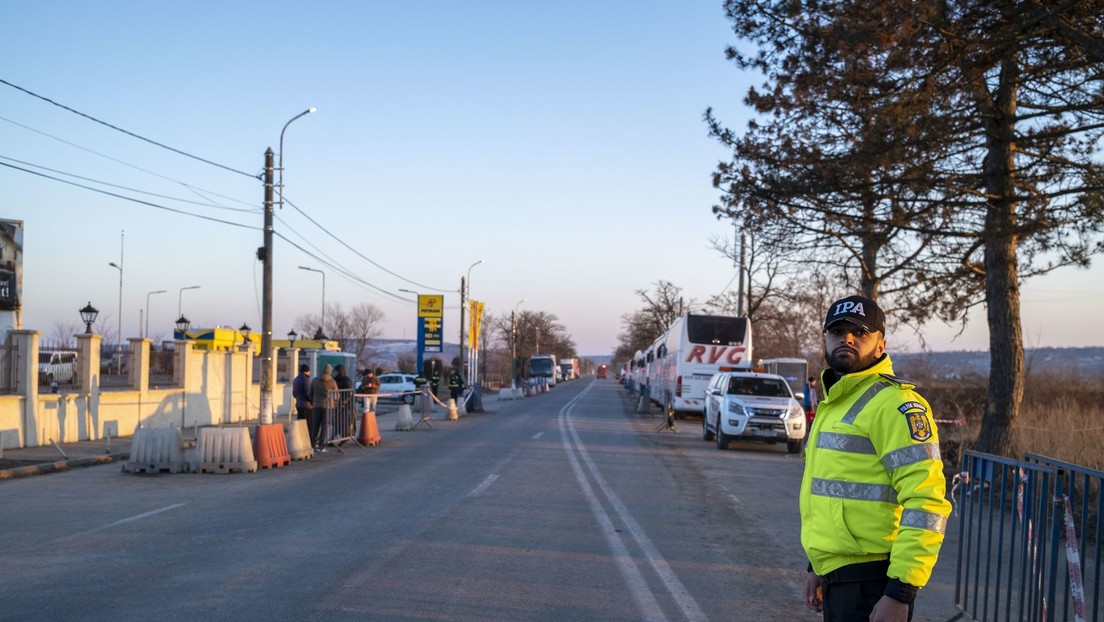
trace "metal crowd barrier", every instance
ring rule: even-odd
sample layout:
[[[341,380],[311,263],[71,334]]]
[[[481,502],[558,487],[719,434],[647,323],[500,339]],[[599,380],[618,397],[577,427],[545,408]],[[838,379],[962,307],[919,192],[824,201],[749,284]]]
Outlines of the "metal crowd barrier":
[[[959,522],[959,544],[954,603],[960,612],[951,621],[966,615],[981,622],[997,621],[1050,622],[1061,620],[1100,622],[1100,604],[1101,489],[1102,473],[1030,454],[1022,461],[967,450],[963,457],[961,472],[955,476],[951,494]],[[1086,594],[1082,578],[1090,577],[1090,588]],[[1094,552],[1086,556],[1086,542],[1092,544]]]
[[[321,446],[330,445],[337,447],[348,441],[359,444],[356,438],[356,418],[357,414],[355,406],[354,389],[341,389],[328,392],[328,401],[334,405],[326,409],[325,419],[319,427],[318,433],[319,437],[317,444]]]

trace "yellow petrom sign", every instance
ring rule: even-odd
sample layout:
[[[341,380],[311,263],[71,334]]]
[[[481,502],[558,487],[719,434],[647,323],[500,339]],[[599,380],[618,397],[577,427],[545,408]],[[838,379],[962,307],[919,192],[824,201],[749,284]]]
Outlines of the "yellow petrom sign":
[[[418,318],[439,318],[443,317],[443,295],[418,295]]]

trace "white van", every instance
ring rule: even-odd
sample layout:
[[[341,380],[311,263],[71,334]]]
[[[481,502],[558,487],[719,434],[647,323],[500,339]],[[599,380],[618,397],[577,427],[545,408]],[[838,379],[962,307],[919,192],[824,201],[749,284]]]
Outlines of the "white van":
[[[53,352],[39,352],[38,365],[39,385],[69,384],[75,381],[77,369],[77,352],[55,351]]]

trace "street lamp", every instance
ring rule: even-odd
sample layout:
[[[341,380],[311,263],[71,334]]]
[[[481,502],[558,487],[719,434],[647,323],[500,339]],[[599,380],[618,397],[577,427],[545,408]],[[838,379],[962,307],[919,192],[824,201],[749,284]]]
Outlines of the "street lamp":
[[[181,309],[182,296],[182,292],[187,290],[197,289],[201,287],[197,285],[195,286],[191,286],[180,288],[178,298],[178,313],[183,317]]]
[[[238,329],[241,334],[243,338],[243,343],[248,349],[249,338],[251,331],[250,327],[245,323],[243,321],[243,325]]]
[[[283,206],[283,172],[284,168],[283,163],[283,156],[284,150],[283,146],[284,140],[284,134],[288,126],[296,120],[308,114],[316,112],[317,108],[312,106],[289,120],[281,130],[279,146],[279,160],[278,165],[279,177],[278,181],[279,195],[278,200],[281,210]]]
[[[158,290],[156,291],[152,291],[147,293],[147,300],[145,310],[145,327],[144,331],[143,338],[148,338],[149,334],[149,308],[150,296],[155,294],[166,293],[167,290]]]
[[[274,213],[273,206],[272,151],[269,147],[265,152],[264,197],[264,217],[263,246],[259,257],[263,261],[261,363],[261,384],[259,404],[259,424],[266,426],[273,425],[273,399],[272,328],[273,284],[273,229]],[[317,108],[311,108],[293,117],[286,122],[280,133],[279,178],[280,199],[281,209],[283,202],[283,141],[285,131],[292,122],[306,114],[313,113]]]
[[[181,339],[188,339],[186,332],[190,327],[190,322],[182,313],[181,315],[175,324]]]
[[[515,382],[517,375],[517,363],[516,340],[516,316],[518,307],[528,299],[523,299],[517,303],[511,315],[511,337],[512,359],[511,363],[512,369],[511,387],[516,388]]]
[[[98,315],[98,310],[91,306],[90,301],[85,307],[79,310],[80,315],[82,319],[86,324],[86,334],[92,334],[91,324],[95,322]]]
[[[465,282],[462,278],[460,296],[460,353],[461,377],[467,382],[468,374],[465,365],[466,361],[464,353],[467,330],[465,323],[466,291],[470,291],[470,271],[477,265],[481,264],[484,260],[480,259],[469,267],[467,271],[467,285],[465,288]],[[472,366],[468,365],[469,369]]]
[[[297,339],[298,335],[292,328],[287,334],[289,341],[289,348],[294,348],[296,339]]]
[[[319,269],[316,269],[304,266],[299,266],[300,269],[321,273],[322,277],[322,308],[321,319],[318,334],[320,336],[324,335],[325,304],[325,272]]]
[[[116,348],[117,374],[122,374],[122,337],[121,333],[122,319],[123,277],[123,247],[125,240],[125,230],[121,234],[120,260],[118,264],[109,261],[109,266],[113,267],[119,271],[119,291],[117,327]]]

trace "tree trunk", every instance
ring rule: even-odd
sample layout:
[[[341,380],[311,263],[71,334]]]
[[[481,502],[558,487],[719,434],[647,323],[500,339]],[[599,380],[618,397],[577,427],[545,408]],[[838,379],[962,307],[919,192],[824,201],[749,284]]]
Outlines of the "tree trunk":
[[[1013,197],[1015,112],[1018,74],[1015,61],[1007,58],[1002,65],[998,84],[990,107],[987,125],[988,142],[985,163],[986,186],[989,197],[985,226],[985,244],[984,257],[988,322],[990,335],[990,376],[985,413],[976,447],[980,451],[1008,457],[1019,457],[1013,427],[1021,407],[1024,390],[1024,365],[1017,257],[1017,204]]]

